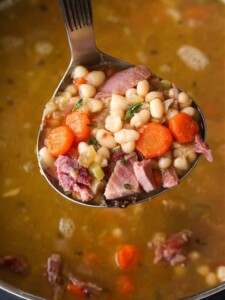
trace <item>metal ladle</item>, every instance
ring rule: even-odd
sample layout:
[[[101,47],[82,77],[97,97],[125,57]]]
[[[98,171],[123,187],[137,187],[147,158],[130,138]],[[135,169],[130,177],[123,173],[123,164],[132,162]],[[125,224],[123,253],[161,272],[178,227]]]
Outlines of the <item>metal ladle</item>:
[[[59,92],[64,90],[67,85],[71,82],[71,74],[76,65],[82,65],[90,69],[95,69],[113,68],[117,70],[121,70],[135,66],[129,63],[108,55],[99,50],[96,46],[93,27],[93,22],[91,0],[59,0],[66,28],[71,52],[71,61],[67,70],[55,91],[53,97]],[[57,179],[52,176],[42,167],[39,155],[38,157],[39,165],[43,175],[51,186],[61,195],[69,200],[86,206],[95,207],[125,207],[131,204],[135,204],[149,200],[159,195],[167,190],[167,188],[162,188],[153,191],[147,194],[145,193],[140,194],[112,200],[103,201],[99,203],[94,203],[82,202],[69,195],[66,195],[62,188],[59,184]],[[205,140],[206,130],[205,120],[201,109],[194,100],[191,105],[199,111],[199,117],[200,133],[204,141]],[[44,145],[44,134],[43,127],[41,126],[38,137],[37,148],[37,153]],[[180,181],[189,174],[196,165],[199,159],[199,155],[198,157],[190,169],[179,178]]]

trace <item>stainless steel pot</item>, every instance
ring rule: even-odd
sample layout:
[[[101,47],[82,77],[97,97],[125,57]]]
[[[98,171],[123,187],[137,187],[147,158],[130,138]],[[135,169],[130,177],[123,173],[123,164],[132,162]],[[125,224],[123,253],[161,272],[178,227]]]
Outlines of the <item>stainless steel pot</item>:
[[[44,300],[46,299],[42,298],[32,295],[10,285],[2,281],[0,281],[0,300],[18,300],[22,299],[31,300]],[[184,300],[197,300],[206,299],[211,296],[215,295],[216,299],[221,300],[225,299],[225,286],[225,282],[220,284],[213,288],[203,292],[183,299]],[[9,295],[9,298],[5,298],[8,297],[5,295]]]

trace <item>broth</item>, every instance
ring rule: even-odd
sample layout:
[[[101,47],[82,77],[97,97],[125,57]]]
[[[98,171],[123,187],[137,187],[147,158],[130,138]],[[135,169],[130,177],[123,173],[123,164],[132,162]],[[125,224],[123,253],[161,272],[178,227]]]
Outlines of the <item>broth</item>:
[[[135,287],[126,299],[178,299],[207,289],[219,283],[219,278],[210,283],[198,271],[199,266],[206,265],[215,273],[218,266],[225,265],[224,253],[225,248],[224,187],[224,151],[225,147],[224,128],[224,35],[224,5],[218,1],[195,0],[187,1],[159,1],[137,0],[127,3],[116,0],[111,3],[105,0],[93,1],[96,37],[99,48],[105,52],[135,64],[145,64],[155,73],[176,83],[180,87],[193,93],[205,115],[208,127],[207,139],[213,151],[214,161],[211,165],[202,158],[194,171],[177,187],[149,202],[130,207],[124,210],[87,208],[68,201],[57,194],[40,174],[35,153],[36,141],[44,105],[50,99],[70,60],[70,54],[65,30],[57,3],[50,5],[38,0],[23,0],[0,12],[1,100],[0,104],[1,124],[0,136],[1,172],[0,229],[0,257],[10,253],[24,257],[29,266],[28,274],[21,276],[4,268],[0,268],[0,279],[29,292],[50,299],[52,298],[52,291],[46,275],[46,265],[48,257],[53,253],[60,253],[64,266],[69,267],[79,279],[93,281],[105,289],[97,298],[102,299],[123,299],[115,282],[121,274],[128,274]],[[170,266],[162,263],[153,264],[153,249],[148,247],[156,233],[173,234],[184,229],[192,230],[193,235],[187,249],[189,254],[197,251],[201,255],[195,261],[190,254],[184,266]],[[135,245],[141,253],[142,262],[136,269],[124,272],[117,267],[114,256],[119,247],[125,244]],[[208,63],[202,70],[196,70],[186,65],[176,53],[182,45],[190,45],[200,49],[206,55]],[[59,233],[59,223],[61,218],[69,218],[74,221],[75,227],[72,237],[63,238]],[[62,299],[77,299],[66,292]]]

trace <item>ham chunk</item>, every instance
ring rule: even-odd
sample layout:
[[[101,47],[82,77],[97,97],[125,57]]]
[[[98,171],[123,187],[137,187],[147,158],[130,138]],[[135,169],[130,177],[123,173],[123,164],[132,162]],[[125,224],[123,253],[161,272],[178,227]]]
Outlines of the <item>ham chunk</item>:
[[[155,253],[154,263],[159,263],[157,262],[163,261],[168,263],[173,266],[174,265],[184,262],[186,259],[185,255],[182,252],[184,248],[188,243],[190,240],[192,233],[188,230],[184,230],[180,232],[173,235],[169,238],[163,243],[156,244],[155,247]]]
[[[5,255],[4,257],[0,258],[0,267],[5,267],[16,273],[22,273],[27,270],[28,266],[26,262],[24,260],[13,255]]]
[[[138,82],[142,80],[147,79],[151,76],[151,73],[146,66],[137,66],[136,67],[132,67],[122,71],[116,73],[108,79],[100,89],[98,93],[95,96],[96,99],[101,99],[109,97],[113,94],[125,95],[126,91],[130,88],[136,86]]]
[[[149,158],[149,160],[143,160],[139,162],[139,161],[134,162],[133,168],[134,170],[135,175],[140,185],[141,185],[145,192],[149,193],[150,192],[156,188],[156,186],[152,171],[152,162]]]
[[[90,282],[84,282],[76,278],[71,274],[68,274],[67,276],[74,286],[78,287],[82,293],[84,297],[90,297],[98,294],[103,291],[103,289],[94,283]]]
[[[162,174],[163,187],[166,188],[171,188],[177,185],[178,185],[179,181],[179,179],[178,179],[176,171],[174,167],[170,167],[170,168],[165,169]]]
[[[89,176],[87,169],[82,166],[78,163],[76,159],[72,159],[66,156],[60,155],[57,159],[55,163],[57,170],[58,177],[60,185],[62,186],[65,192],[74,192],[74,195],[80,200],[84,202],[87,202],[91,200],[93,196],[91,192],[90,187],[89,189],[92,179],[90,175]]]
[[[133,167],[134,162],[138,159],[135,153],[133,153],[129,155],[124,157],[123,161],[119,160],[117,162],[113,172],[106,186],[105,192],[104,194],[107,200],[108,199],[112,199],[119,198],[131,195],[140,192],[139,185],[138,181],[135,175]]]
[[[48,280],[52,288],[54,295],[53,299],[59,299],[63,292],[63,282],[62,278],[60,274],[61,262],[61,258],[59,254],[53,254],[48,258],[47,263],[47,272]]]
[[[212,152],[211,151],[208,144],[204,142],[200,136],[201,135],[196,135],[195,138],[194,145],[196,154],[197,153],[199,153],[205,156],[206,159],[210,162],[214,161],[213,160]]]

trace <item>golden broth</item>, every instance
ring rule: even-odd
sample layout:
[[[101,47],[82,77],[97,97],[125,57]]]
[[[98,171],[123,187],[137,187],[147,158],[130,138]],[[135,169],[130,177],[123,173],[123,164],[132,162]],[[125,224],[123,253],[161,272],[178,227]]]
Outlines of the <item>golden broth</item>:
[[[57,2],[51,4],[37,0],[22,0],[15,5],[0,12],[0,36],[1,86],[0,113],[1,119],[0,142],[1,197],[0,202],[0,257],[9,254],[22,255],[29,264],[29,273],[25,277],[0,268],[0,278],[9,283],[37,295],[51,299],[52,293],[46,274],[46,259],[53,253],[61,253],[64,264],[70,267],[77,277],[95,282],[106,289],[97,299],[124,299],[123,295],[118,294],[115,283],[119,275],[125,273],[116,266],[114,256],[118,248],[125,243],[136,245],[140,250],[142,257],[142,265],[128,273],[134,284],[134,291],[126,299],[176,299],[200,292],[211,287],[197,271],[198,266],[207,265],[213,273],[219,265],[225,265],[224,168],[224,151],[225,147],[224,128],[224,36],[224,5],[218,1],[195,0],[189,1],[155,0],[137,0],[122,2],[118,0],[111,2],[104,0],[93,1],[93,5],[97,43],[100,49],[112,55],[136,64],[145,64],[155,73],[176,83],[180,87],[193,93],[206,116],[208,127],[207,139],[214,153],[214,161],[211,165],[202,158],[197,167],[180,185],[152,201],[122,210],[112,210],[87,208],[70,202],[58,195],[40,174],[35,153],[36,140],[43,109],[46,102],[50,99],[70,60],[67,38]],[[189,228],[194,234],[187,252],[199,251],[200,257],[195,261],[188,259],[183,268],[173,267],[162,264],[153,265],[153,250],[147,246],[156,232],[170,234]],[[189,67],[178,57],[177,52],[182,45],[190,45],[202,50],[209,60],[208,65],[202,70],[195,70]],[[70,238],[62,238],[59,234],[59,220],[67,217],[73,219],[75,224],[74,235]],[[86,259],[93,251],[98,256],[94,264]],[[76,298],[66,293],[63,300]],[[115,227],[120,234],[115,236]],[[219,284],[218,280],[212,285]]]

